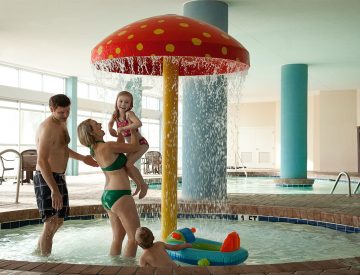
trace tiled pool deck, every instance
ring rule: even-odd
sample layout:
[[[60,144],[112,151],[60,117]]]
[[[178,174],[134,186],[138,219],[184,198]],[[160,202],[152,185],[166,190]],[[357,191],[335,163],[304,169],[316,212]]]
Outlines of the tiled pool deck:
[[[316,220],[318,225],[344,231],[349,230],[359,230],[360,224],[360,195],[349,197],[345,195],[293,195],[229,194],[226,205],[219,206],[214,204],[198,203],[187,203],[179,198],[179,213],[186,213],[190,215],[198,213],[214,213],[245,214],[255,216],[260,219],[272,221],[284,221],[298,223],[308,223],[313,225]],[[218,267],[188,267],[183,266],[176,269],[170,269],[90,265],[29,262],[0,260],[0,274],[149,274],[280,274],[360,274],[360,257],[344,259],[280,264],[258,265],[245,265]],[[103,188],[103,175],[92,175],[91,176],[67,177],[72,216],[103,213],[103,208],[98,204]],[[16,185],[6,181],[0,188],[0,224],[9,226],[11,221],[38,219],[38,214],[32,184],[25,184],[21,186],[19,204],[14,204]],[[160,211],[160,190],[149,190],[147,197],[142,200],[135,199],[141,213]],[[336,175],[322,175],[316,177],[325,177],[336,178]],[[181,199],[181,191],[177,196]]]

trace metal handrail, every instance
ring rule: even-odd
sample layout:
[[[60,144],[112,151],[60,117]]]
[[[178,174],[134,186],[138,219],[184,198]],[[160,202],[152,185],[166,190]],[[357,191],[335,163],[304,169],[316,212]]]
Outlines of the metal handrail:
[[[349,190],[348,195],[350,198],[351,196],[351,183],[349,174],[345,172],[340,172],[338,175],[338,176],[334,185],[330,193],[331,194],[333,194],[334,191],[337,186],[338,183],[342,175],[345,175],[347,177]]]
[[[18,170],[17,183],[16,194],[15,203],[18,203],[19,197],[20,182],[22,179],[22,171],[21,167],[22,165],[21,154],[17,151],[13,149],[7,149],[0,152],[0,156],[6,153],[11,152],[12,152],[18,155],[19,157],[19,165]]]
[[[354,193],[355,195],[360,187],[360,181],[359,181],[354,191]]]

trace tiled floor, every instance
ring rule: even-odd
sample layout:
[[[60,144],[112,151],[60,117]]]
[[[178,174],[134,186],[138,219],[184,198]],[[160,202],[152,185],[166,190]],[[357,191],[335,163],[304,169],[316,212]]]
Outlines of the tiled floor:
[[[275,274],[360,274],[360,257],[348,259],[338,259],[325,261],[264,265],[247,265],[220,267],[180,267],[176,270],[132,267],[113,267],[65,264],[34,263],[0,260],[0,274]],[[345,195],[267,195],[229,194],[227,204],[227,211],[233,213],[242,213],[258,215],[284,217],[313,220],[320,220],[325,222],[342,224],[360,227],[360,195],[349,197]],[[37,217],[37,213],[32,184],[25,184],[21,186],[19,204],[14,204],[15,198],[16,185],[6,181],[0,188],[0,223],[11,220],[15,215],[16,219],[22,219],[25,212],[27,216]],[[83,213],[84,206],[97,206],[103,189],[103,174],[89,176],[71,177],[67,178],[70,197],[70,203],[73,208],[71,213],[77,215]],[[154,190],[149,190],[147,197],[141,201],[136,199],[139,208],[145,212],[147,208],[160,209],[160,191]],[[179,204],[179,212],[196,213],[201,213],[205,206],[208,212],[210,207],[205,203],[185,203],[181,199],[181,192],[178,190]],[[212,204],[210,211],[219,212],[216,205]],[[336,178],[336,175],[318,175],[324,177]],[[102,211],[102,207],[96,207],[97,211]],[[28,208],[28,211],[20,211]]]

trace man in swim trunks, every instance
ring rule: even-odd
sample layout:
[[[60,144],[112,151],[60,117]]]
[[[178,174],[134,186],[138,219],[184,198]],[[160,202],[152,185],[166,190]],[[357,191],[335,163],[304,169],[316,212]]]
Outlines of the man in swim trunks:
[[[143,249],[143,253],[140,258],[139,262],[142,267],[148,265],[154,267],[177,267],[176,263],[171,259],[166,250],[181,250],[187,248],[192,248],[192,243],[186,243],[174,245],[164,243],[164,242],[154,242],[154,237],[152,232],[149,228],[145,227],[140,227],[136,229],[135,239],[138,245]]]
[[[66,125],[66,122],[70,112],[70,100],[65,94],[59,94],[52,96],[49,100],[49,104],[51,115],[42,122],[39,127],[36,135],[37,157],[36,172],[34,178],[34,186],[38,208],[44,223],[43,230],[38,242],[38,250],[40,254],[45,256],[51,254],[53,237],[56,232],[63,223],[65,217],[67,217],[69,212],[69,203],[67,187],[64,175],[69,157],[80,160],[89,165],[96,167],[99,165],[96,162],[90,155],[86,156],[76,153],[68,147],[70,140]]]

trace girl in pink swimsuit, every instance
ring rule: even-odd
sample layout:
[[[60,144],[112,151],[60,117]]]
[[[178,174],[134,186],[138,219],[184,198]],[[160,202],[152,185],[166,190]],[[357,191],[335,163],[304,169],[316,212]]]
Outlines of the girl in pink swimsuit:
[[[134,129],[140,145],[140,150],[131,153],[127,153],[127,161],[125,165],[129,175],[134,181],[137,185],[136,191],[133,195],[139,194],[140,199],[146,195],[148,187],[143,178],[139,170],[134,166],[135,162],[141,158],[144,153],[149,149],[149,145],[146,139],[142,136],[138,130],[142,125],[141,121],[139,119],[132,110],[133,104],[133,97],[131,93],[126,91],[118,92],[115,105],[115,110],[111,119],[108,124],[109,131],[110,135],[122,140],[124,137],[126,142],[130,143],[130,135],[131,137],[130,129]],[[117,132],[113,127],[116,122]]]

